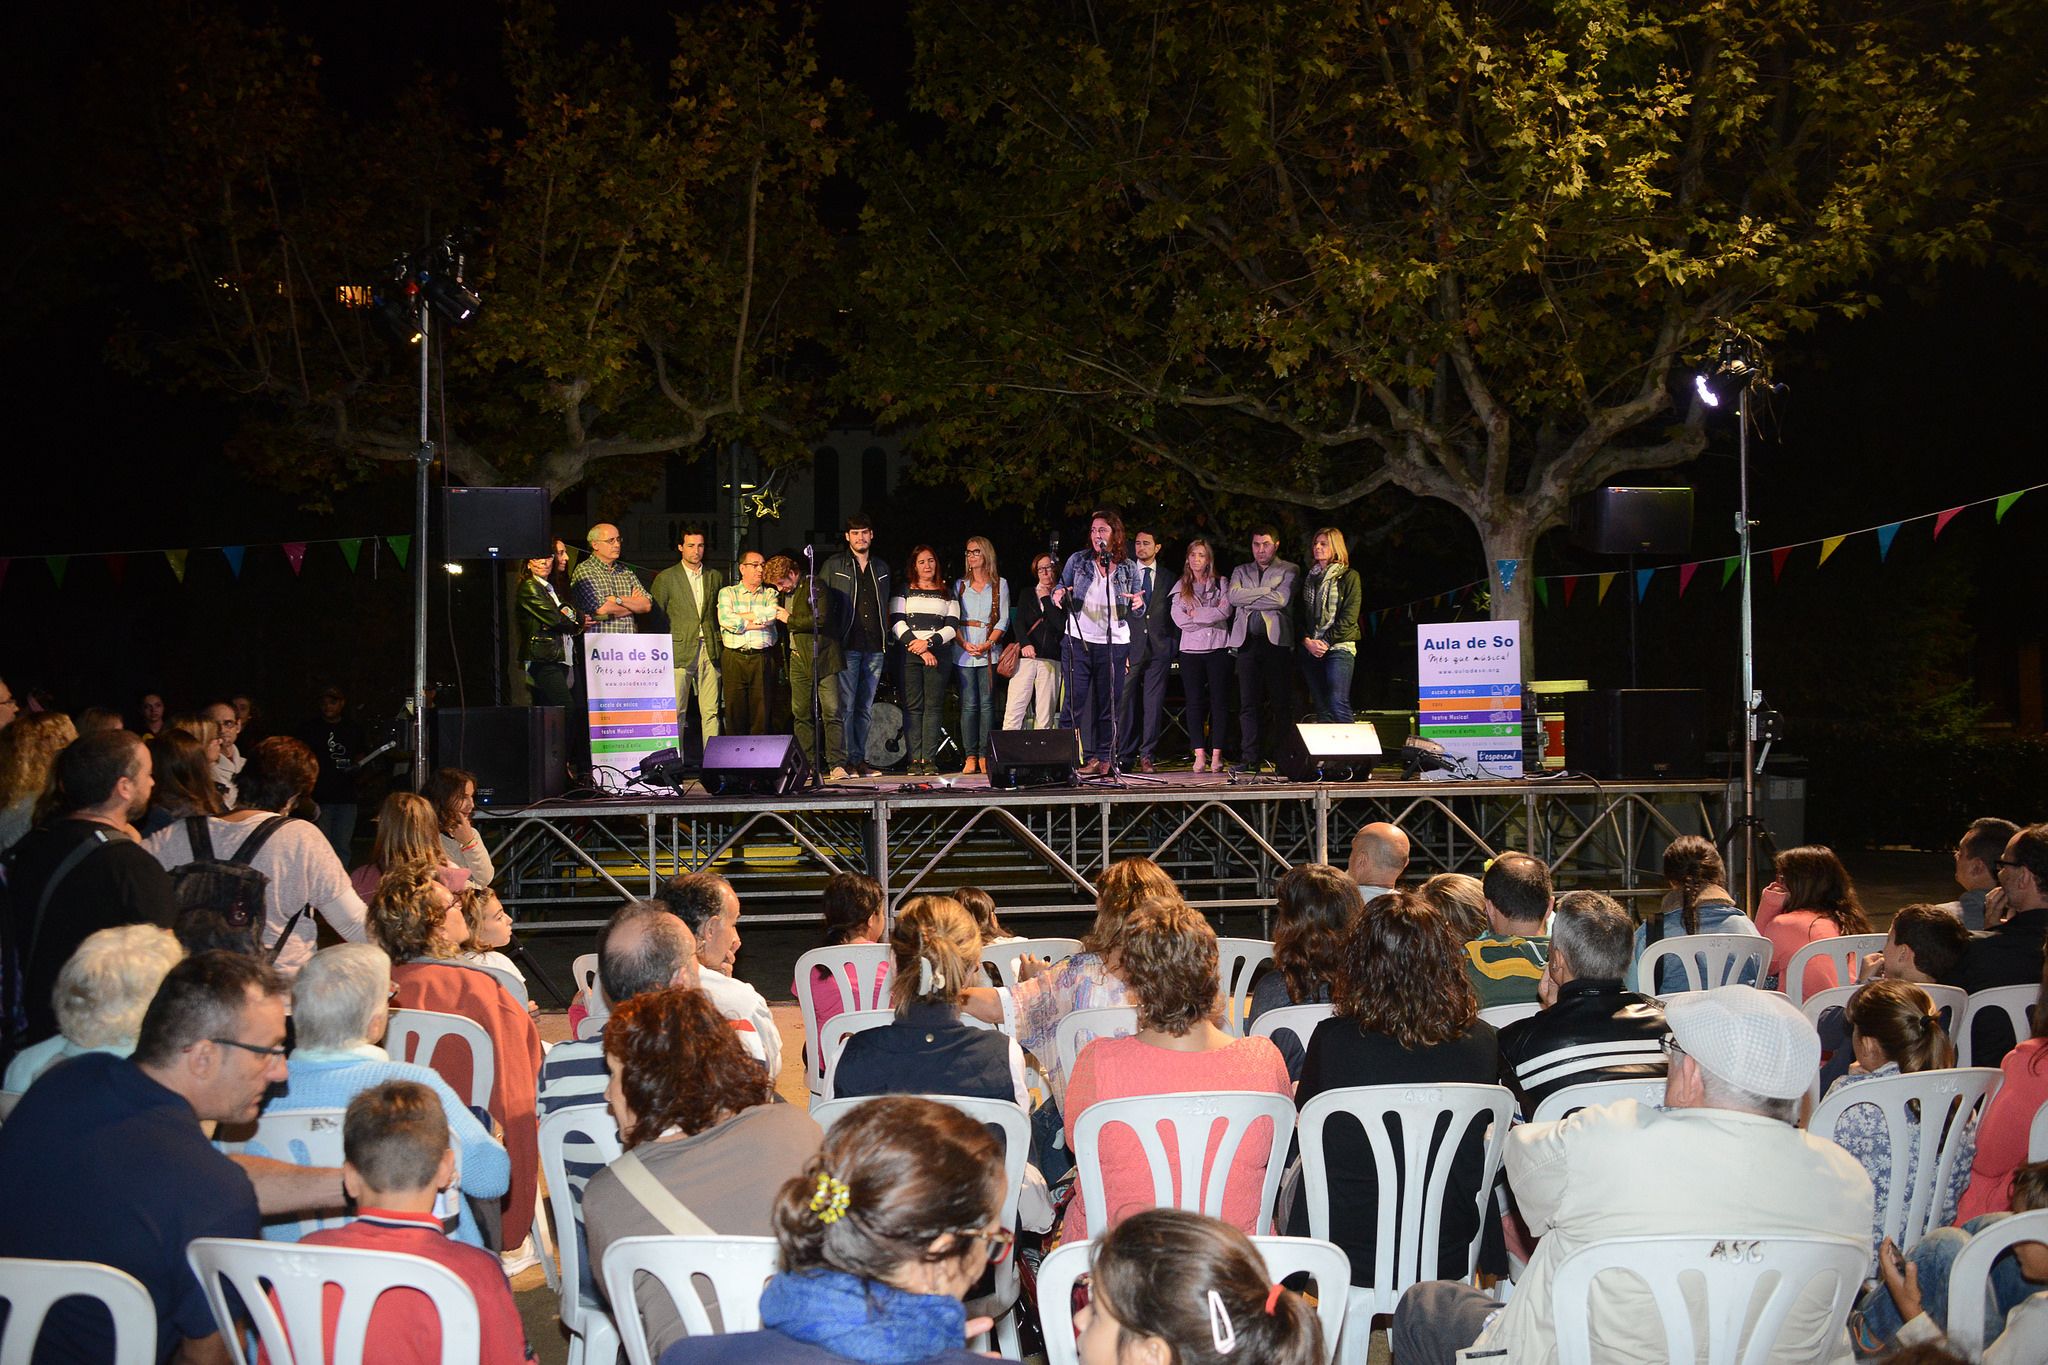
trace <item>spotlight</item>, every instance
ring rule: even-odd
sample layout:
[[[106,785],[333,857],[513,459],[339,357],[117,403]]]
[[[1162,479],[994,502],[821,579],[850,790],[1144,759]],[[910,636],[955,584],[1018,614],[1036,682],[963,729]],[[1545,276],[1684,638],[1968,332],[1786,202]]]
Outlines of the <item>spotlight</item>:
[[[1709,407],[1718,408],[1746,389],[1764,382],[1764,372],[1749,342],[1742,337],[1725,337],[1719,344],[1715,355],[1695,373],[1695,388],[1699,399]]]
[[[411,294],[413,290],[409,284],[404,286],[382,286],[374,294],[371,314],[373,322],[379,330],[392,340],[404,345],[416,344],[420,338],[420,331]],[[399,289],[406,297],[394,295],[393,289]]]
[[[678,751],[673,748],[666,748],[646,755],[636,769],[637,775],[643,782],[679,791],[687,780],[684,762]]]
[[[451,323],[460,324],[471,320],[481,307],[480,297],[460,281],[441,274],[427,274],[422,278],[421,287],[427,302],[435,311]]]

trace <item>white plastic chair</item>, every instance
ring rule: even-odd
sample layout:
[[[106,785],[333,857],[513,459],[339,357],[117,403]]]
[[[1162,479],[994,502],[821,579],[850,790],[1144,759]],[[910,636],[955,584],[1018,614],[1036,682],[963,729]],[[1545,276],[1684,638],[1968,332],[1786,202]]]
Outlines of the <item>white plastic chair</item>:
[[[1353,1284],[1350,1293],[1351,1339],[1342,1348],[1341,1359],[1362,1362],[1367,1360],[1373,1316],[1392,1313],[1401,1294],[1417,1281],[1438,1278],[1442,1212],[1457,1149],[1478,1124],[1485,1124],[1479,1184],[1471,1195],[1480,1222],[1464,1258],[1464,1275],[1472,1273],[1515,1102],[1511,1093],[1502,1086],[1448,1083],[1434,1086],[1396,1085],[1339,1088],[1317,1095],[1302,1108],[1297,1121],[1303,1192],[1311,1236],[1328,1240],[1332,1223],[1330,1177],[1325,1148],[1325,1128],[1335,1115],[1346,1114],[1361,1124],[1372,1152],[1378,1188],[1375,1258],[1366,1285]],[[1399,1154],[1388,1120],[1399,1117]]]
[[[1814,941],[1799,948],[1788,960],[1780,985],[1790,1003],[1800,1005],[1804,998],[1803,983],[1806,966],[1817,958],[1827,958],[1835,964],[1837,986],[1852,985],[1860,981],[1861,962],[1867,953],[1882,951],[1887,939],[1885,934],[1839,935]]]
[[[989,979],[987,984],[997,987],[1013,986],[1018,982],[1017,963],[1020,956],[1031,955],[1055,962],[1081,951],[1081,940],[1059,937],[1025,939],[988,945],[981,951],[981,962]]]
[[[1509,1003],[1482,1008],[1478,1012],[1479,1020],[1498,1030],[1518,1020],[1532,1016],[1540,1011],[1542,1007],[1539,1001]]]
[[[0,1122],[4,1122],[19,1102],[24,1092],[6,1091],[0,1091]]]
[[[0,1330],[0,1360],[10,1365],[27,1365],[49,1310],[61,1300],[75,1296],[94,1299],[103,1304],[112,1320],[114,1351],[109,1365],[153,1365],[157,1358],[157,1315],[150,1293],[135,1277],[117,1268],[99,1263],[40,1259],[0,1258],[0,1300],[9,1305],[5,1325]]]
[[[1663,1104],[1666,1079],[1662,1076],[1587,1082],[1566,1086],[1552,1092],[1539,1102],[1529,1121],[1539,1123],[1562,1119],[1582,1108],[1611,1104],[1628,1098],[1648,1107],[1659,1107]]]
[[[1590,1245],[1564,1259],[1556,1271],[1551,1297],[1560,1365],[1591,1365],[1596,1358],[1590,1332],[1588,1296],[1595,1278],[1602,1274],[1627,1274],[1645,1285],[1643,1309],[1653,1309],[1662,1324],[1668,1348],[1662,1358],[1716,1365],[1769,1365],[1793,1307],[1818,1282],[1826,1282],[1832,1299],[1824,1326],[1799,1324],[1801,1342],[1839,1336],[1869,1260],[1869,1243],[1844,1239],[1773,1236],[1756,1238],[1671,1235],[1618,1238]],[[1695,1339],[1694,1310],[1707,1331],[1704,1343]],[[1631,1320],[1646,1315],[1631,1310]]]
[[[883,967],[891,961],[891,949],[884,943],[828,945],[804,952],[797,961],[794,973],[794,990],[801,1013],[806,1052],[811,1068],[806,1082],[813,1095],[829,1094],[824,1087],[827,1064],[821,1044],[820,1029],[811,987],[814,969],[825,969],[836,983],[844,1012],[869,1012],[888,1008]]]
[[[327,1108],[266,1112],[248,1127],[223,1124],[216,1130],[215,1145],[228,1155],[257,1155],[303,1167],[340,1167],[344,1161],[343,1136],[344,1109]],[[299,1237],[316,1230],[342,1226],[351,1220],[344,1212],[323,1219],[307,1213],[265,1220],[296,1227]],[[333,1207],[339,1211],[343,1207],[337,1184]]]
[[[1985,1290],[1995,1259],[2013,1244],[2025,1241],[2048,1241],[2048,1208],[2016,1214],[2000,1220],[1973,1235],[1968,1244],[1955,1258],[1950,1268],[1948,1317],[1946,1331],[1949,1346],[1973,1362],[1981,1357],[1985,1347]]]
[[[580,1187],[574,1187],[565,1162],[565,1146],[573,1141],[583,1148],[578,1158],[609,1164],[624,1151],[614,1119],[606,1105],[568,1107],[542,1117],[539,1128],[539,1148],[542,1174],[552,1212],[560,1258],[559,1317],[570,1335],[568,1365],[611,1365],[620,1347],[620,1332],[601,1303],[582,1296],[582,1263],[586,1252]]]
[[[1266,1092],[1226,1091],[1195,1094],[1152,1094],[1100,1101],[1087,1107],[1074,1119],[1073,1148],[1080,1175],[1081,1194],[1091,1225],[1099,1229],[1109,1226],[1110,1214],[1099,1157],[1105,1128],[1124,1127],[1134,1134],[1147,1160],[1152,1181],[1153,1207],[1178,1208],[1220,1218],[1232,1162],[1258,1118],[1272,1121],[1273,1134],[1256,1207],[1255,1233],[1270,1232],[1272,1210],[1282,1176],[1295,1114],[1290,1098]],[[1217,1121],[1225,1124],[1212,1161],[1205,1163]],[[1171,1139],[1160,1137],[1161,1124],[1170,1128]]]
[[[1656,991],[1659,965],[1669,958],[1684,977],[1684,984],[1673,990],[1704,990],[1730,984],[1747,984],[1761,988],[1767,973],[1772,946],[1769,940],[1759,935],[1741,933],[1707,934],[1669,937],[1646,947],[1637,963],[1637,978],[1644,992]]]
[[[1055,1053],[1063,1080],[1071,1080],[1076,1059],[1082,1047],[1098,1038],[1128,1036],[1137,1033],[1137,1010],[1131,1006],[1109,1006],[1071,1011],[1060,1019],[1055,1030]]]
[[[1961,988],[1933,983],[1916,983],[1930,998],[1942,1019],[1944,1028],[1955,1042],[1955,1034],[1969,997]],[[1805,1017],[1818,1028],[1821,1018],[1828,1010],[1845,1008],[1849,999],[1860,986],[1846,985],[1821,990],[1797,1002]]]
[[[1964,1134],[2002,1080],[1999,1070],[1988,1068],[1940,1069],[1868,1079],[1834,1090],[1814,1108],[1807,1126],[1811,1135],[1831,1140],[1844,1111],[1857,1104],[1875,1105],[1884,1116],[1893,1169],[1880,1215],[1884,1234],[1907,1254],[1932,1227],[1944,1225],[1950,1212],[1942,1208],[1940,1195],[1948,1189],[1964,1145]],[[1910,1183],[1902,1176],[1911,1135],[1918,1128],[1918,1156]],[[1917,1110],[1917,1124],[1908,1116],[1909,1105]]]
[[[463,1015],[415,1009],[390,1010],[389,1024],[384,1046],[392,1060],[412,1062],[432,1069],[432,1060],[445,1038],[457,1038],[468,1047],[471,1061],[467,1102],[472,1108],[488,1111],[495,1070],[495,1050],[490,1036],[481,1025]]]
[[[636,1287],[640,1274],[650,1275],[670,1298],[689,1336],[750,1332],[760,1327],[759,1301],[764,1284],[776,1272],[779,1253],[778,1240],[769,1236],[688,1236],[656,1235],[623,1238],[607,1249],[603,1264],[603,1281],[614,1312],[620,1340],[630,1365],[653,1365],[654,1357],[637,1306]],[[699,1276],[710,1283],[722,1326],[715,1328],[696,1287]]]
[[[1957,1051],[1958,1066],[1973,1065],[1972,1048],[1974,1025],[1978,1017],[1994,1011],[2004,1012],[2010,1020],[2015,1041],[2023,1041],[2031,1035],[2031,1015],[2039,995],[2038,987],[2031,985],[1992,988],[1971,993],[1953,1035]]]
[[[1333,1360],[1346,1318],[1350,1269],[1348,1256],[1332,1242],[1310,1238],[1262,1235],[1251,1238],[1264,1259],[1269,1278],[1276,1283],[1302,1272],[1313,1277],[1317,1314],[1322,1331],[1325,1362]],[[1073,1285],[1090,1267],[1096,1245],[1095,1241],[1066,1243],[1044,1257],[1037,1275],[1040,1317],[1048,1365],[1078,1365],[1077,1337],[1071,1308]]]
[[[1334,1016],[1334,1004],[1322,1003],[1284,1006],[1262,1012],[1251,1024],[1250,1035],[1271,1038],[1280,1033],[1288,1033],[1295,1037],[1304,1052],[1317,1025]]]
[[[1269,940],[1225,937],[1218,940],[1219,981],[1225,1009],[1219,1026],[1236,1037],[1246,1036],[1246,1020],[1250,1010],[1250,998],[1254,979],[1261,965],[1273,960],[1273,945]]]
[[[593,952],[576,956],[571,967],[573,982],[581,992],[587,1015],[576,1030],[576,1040],[581,1041],[599,1037],[610,1013],[609,1001],[604,997],[599,972],[599,956]]]
[[[889,1025],[896,1017],[892,1010],[849,1010],[836,1015],[825,1025],[820,1046],[824,1064],[824,1077],[818,1097],[828,1099],[834,1097],[837,1068],[847,1040],[855,1033]]]
[[[2048,1104],[2044,1104],[2036,1113],[2030,1127],[2028,1162],[2048,1161]]]
[[[386,1290],[404,1288],[422,1292],[432,1301],[440,1323],[442,1365],[472,1365],[480,1358],[480,1315],[472,1290],[451,1270],[424,1257],[360,1249],[202,1237],[189,1244],[186,1258],[203,1286],[213,1316],[236,1361],[245,1362],[242,1335],[223,1283],[231,1281],[271,1365],[344,1365],[366,1359],[366,1336],[377,1297]],[[323,1319],[324,1290],[329,1283],[343,1290],[331,1356],[326,1352]]]

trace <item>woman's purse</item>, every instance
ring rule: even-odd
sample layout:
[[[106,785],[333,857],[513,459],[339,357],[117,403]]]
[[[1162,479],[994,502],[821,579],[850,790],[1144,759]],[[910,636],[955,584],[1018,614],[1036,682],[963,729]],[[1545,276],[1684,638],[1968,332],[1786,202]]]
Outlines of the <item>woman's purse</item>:
[[[1014,678],[1021,664],[1021,644],[1014,642],[1004,644],[995,663],[994,668],[997,675],[1004,678]]]

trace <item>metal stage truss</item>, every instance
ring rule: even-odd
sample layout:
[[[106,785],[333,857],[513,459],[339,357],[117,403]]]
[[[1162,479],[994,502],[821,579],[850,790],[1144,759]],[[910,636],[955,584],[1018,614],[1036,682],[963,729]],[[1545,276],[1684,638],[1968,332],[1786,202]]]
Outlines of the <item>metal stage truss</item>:
[[[1204,785],[1199,781],[997,792],[978,786],[910,793],[883,786],[853,786],[792,798],[677,798],[644,802],[607,800],[475,813],[498,870],[497,885],[526,932],[592,929],[624,899],[651,895],[672,875],[709,868],[732,880],[752,922],[813,922],[822,884],[835,871],[863,872],[883,884],[891,912],[910,895],[973,883],[992,893],[1004,918],[1085,912],[1093,905],[1092,881],[1112,862],[1139,854],[1156,859],[1203,910],[1255,912],[1263,933],[1277,877],[1300,862],[1344,862],[1356,830],[1376,820],[1397,824],[1411,837],[1411,876],[1458,870],[1476,875],[1501,851],[1526,850],[1549,863],[1560,890],[1591,886],[1625,898],[1662,892],[1657,864],[1669,839],[1690,832],[1714,838],[1725,825],[1726,787],[1718,782],[1595,783],[1587,780]]]

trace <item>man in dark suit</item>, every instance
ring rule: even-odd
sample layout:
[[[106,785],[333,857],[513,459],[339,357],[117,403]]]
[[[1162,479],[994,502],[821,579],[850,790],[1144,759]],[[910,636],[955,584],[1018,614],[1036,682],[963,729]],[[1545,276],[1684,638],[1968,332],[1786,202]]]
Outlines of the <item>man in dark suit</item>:
[[[1118,725],[1120,750],[1118,768],[1153,773],[1167,677],[1179,644],[1169,607],[1175,580],[1158,558],[1161,542],[1154,531],[1141,529],[1135,535],[1133,547],[1146,607],[1141,615],[1133,612],[1127,674],[1121,694]]]
[[[717,595],[725,583],[721,572],[706,566],[706,535],[701,525],[685,525],[678,547],[681,561],[656,575],[651,595],[670,621],[680,735],[690,711],[691,696],[694,690],[701,740],[720,734],[719,709],[721,690],[719,667],[722,645],[716,610]]]

